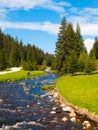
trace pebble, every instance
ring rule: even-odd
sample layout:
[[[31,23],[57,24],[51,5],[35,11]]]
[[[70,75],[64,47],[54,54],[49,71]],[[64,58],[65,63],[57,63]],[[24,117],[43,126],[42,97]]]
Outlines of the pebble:
[[[54,107],[51,109],[56,110],[57,107]]]
[[[71,120],[69,121],[76,122],[76,117],[73,117],[69,119]]]
[[[68,119],[65,117],[64,116],[61,120],[64,122],[66,122]]]
[[[74,111],[71,107],[67,106],[65,107],[63,107],[62,110],[68,112],[74,112]]]
[[[54,111],[49,112],[52,114],[56,114],[56,112]]]
[[[59,106],[64,107],[65,107],[65,104],[63,103]]]
[[[83,124],[83,129],[88,130],[91,126],[90,122],[88,121],[84,121]]]
[[[0,99],[0,103],[4,102],[2,101],[4,100]]]
[[[76,113],[75,112],[71,112],[69,115],[69,117],[76,117]]]

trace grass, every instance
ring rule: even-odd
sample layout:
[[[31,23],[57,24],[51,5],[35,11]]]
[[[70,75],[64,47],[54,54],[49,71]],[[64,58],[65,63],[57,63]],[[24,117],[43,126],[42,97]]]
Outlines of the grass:
[[[88,75],[72,76],[63,76],[59,78],[58,79],[56,85],[60,93],[63,97],[67,99],[68,102],[72,103],[72,104],[80,107],[81,108],[85,108],[89,110],[91,112],[95,112],[93,113],[98,114],[98,74],[93,74],[95,75]]]
[[[48,90],[46,91],[50,90],[54,90],[55,87],[52,85],[44,85],[46,86],[42,86],[41,89],[44,90]]]
[[[12,81],[16,81],[29,78],[41,75],[45,74],[45,72],[43,71],[27,71],[21,70],[21,71],[9,73],[7,74],[0,75],[0,82]]]

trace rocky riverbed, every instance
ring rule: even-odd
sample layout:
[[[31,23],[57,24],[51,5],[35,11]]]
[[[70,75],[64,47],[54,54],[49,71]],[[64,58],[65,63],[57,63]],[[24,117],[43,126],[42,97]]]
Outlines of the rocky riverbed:
[[[70,105],[66,105],[63,103],[61,103],[58,97],[58,93],[54,91],[49,91],[49,92],[41,90],[41,86],[45,85],[46,84],[54,84],[54,81],[57,77],[58,76],[52,73],[50,73],[45,76],[36,77],[33,79],[24,80],[20,82],[18,82],[0,83],[0,130],[98,130],[98,125],[97,123],[90,120],[85,116],[76,112]]]

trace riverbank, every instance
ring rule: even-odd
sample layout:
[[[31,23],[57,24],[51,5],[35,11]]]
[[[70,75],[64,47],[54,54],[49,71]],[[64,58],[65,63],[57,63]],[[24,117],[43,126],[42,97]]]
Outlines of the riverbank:
[[[43,71],[27,71],[14,69],[14,71],[6,72],[4,72],[4,73],[0,75],[0,82],[6,82],[13,81],[17,81],[30,78],[32,77],[33,79],[33,77],[43,75],[47,73]]]
[[[75,105],[75,106],[79,106],[81,108],[85,108],[92,113],[98,114],[98,86],[97,88],[98,84],[98,74],[93,74],[95,75],[82,75],[74,76],[66,75],[68,76],[63,76],[59,78],[58,79],[56,83],[56,85],[60,93],[63,97],[67,99],[67,101]]]
[[[87,119],[95,122],[98,123],[98,115],[94,115],[96,114],[90,112],[86,109],[85,108],[81,108],[78,106],[73,105],[73,104],[68,102],[65,98],[65,97],[62,96],[57,89],[56,89],[55,93],[53,94],[58,93],[58,98],[59,102],[66,105],[67,106],[69,106],[74,109],[75,112],[79,114],[85,116],[83,117],[87,117]]]

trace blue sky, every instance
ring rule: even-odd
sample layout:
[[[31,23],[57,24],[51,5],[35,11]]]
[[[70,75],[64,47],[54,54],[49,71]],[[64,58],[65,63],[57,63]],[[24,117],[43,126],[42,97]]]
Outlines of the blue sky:
[[[80,24],[81,32],[83,36],[85,45],[89,51],[90,49],[93,45],[95,36],[98,36],[98,0],[81,0],[83,1],[77,0],[29,0],[0,0],[0,26],[4,33],[9,34],[14,37],[18,37],[19,41],[21,38],[24,44],[30,43],[35,45],[40,48],[46,52],[51,53],[53,54],[55,49],[55,44],[57,40],[57,35],[59,26],[61,22],[62,16],[65,16],[68,22],[72,22],[75,29],[77,21]]]

